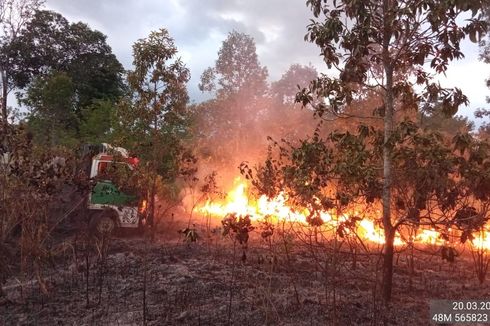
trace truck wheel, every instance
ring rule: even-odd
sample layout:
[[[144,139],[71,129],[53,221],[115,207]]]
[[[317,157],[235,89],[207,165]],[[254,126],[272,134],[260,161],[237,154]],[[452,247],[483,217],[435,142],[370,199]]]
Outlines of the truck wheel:
[[[113,219],[109,216],[105,214],[99,214],[98,216],[94,216],[91,221],[91,228],[94,233],[98,236],[107,236],[112,234],[116,226],[116,225]]]

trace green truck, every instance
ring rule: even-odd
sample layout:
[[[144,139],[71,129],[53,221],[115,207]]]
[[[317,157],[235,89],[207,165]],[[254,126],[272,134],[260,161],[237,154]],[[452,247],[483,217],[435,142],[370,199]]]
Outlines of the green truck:
[[[89,225],[91,230],[99,235],[112,233],[117,228],[141,228],[145,225],[146,217],[146,201],[139,198],[133,191],[129,191],[123,187],[121,180],[126,180],[131,178],[132,173],[138,162],[138,158],[129,156],[127,151],[120,147],[114,147],[105,143],[94,145],[85,145],[82,149],[85,173],[89,175],[90,185],[90,191],[88,195],[86,208],[90,217]]]

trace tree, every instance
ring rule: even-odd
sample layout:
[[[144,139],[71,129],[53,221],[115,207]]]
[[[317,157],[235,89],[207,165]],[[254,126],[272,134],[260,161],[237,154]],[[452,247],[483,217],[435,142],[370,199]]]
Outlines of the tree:
[[[383,104],[379,111],[384,119],[383,172],[382,221],[385,238],[383,258],[383,297],[387,305],[391,299],[393,271],[394,236],[396,231],[392,213],[393,149],[396,141],[393,137],[397,112],[396,108],[411,108],[415,109],[440,105],[445,114],[454,115],[460,105],[467,102],[467,98],[457,89],[444,89],[432,80],[433,76],[424,65],[429,61],[431,70],[435,74],[444,73],[450,61],[464,57],[459,47],[461,40],[468,36],[472,41],[476,42],[485,29],[485,22],[481,19],[483,2],[479,0],[469,1],[424,0],[415,2],[408,0],[396,1],[392,0],[374,1],[336,1],[332,5],[320,0],[307,0],[307,5],[312,9],[314,17],[323,21],[313,21],[308,27],[308,32],[305,39],[318,45],[328,67],[334,67],[340,72],[338,78],[323,76],[312,83],[310,89],[303,92],[299,99],[304,104],[312,103],[315,97],[325,98],[325,103],[321,102],[316,105],[316,110],[320,115],[330,110],[335,113],[342,112],[343,107],[353,102],[359,89],[377,89],[383,100]],[[466,21],[466,25],[461,27],[457,18],[464,12],[470,12],[471,18]],[[415,83],[424,89],[419,95],[414,92]],[[410,81],[409,76],[413,76],[414,83]]]
[[[102,33],[96,30],[92,30],[87,24],[81,22],[70,23],[61,15],[55,12],[38,10],[29,23],[25,25],[16,41],[11,45],[9,50],[15,58],[13,62],[15,69],[14,81],[17,87],[22,89],[28,86],[36,77],[45,75],[53,71],[63,71],[69,75],[77,89],[77,107],[81,108],[91,104],[94,100],[105,99],[115,100],[121,96],[124,90],[122,75],[124,69],[112,52],[111,48],[106,42],[107,37]]]
[[[7,49],[11,60],[11,74],[12,86],[20,90],[27,90],[18,94],[19,99],[32,110],[30,119],[39,122],[46,118],[46,114],[54,115],[59,112],[54,111],[48,112],[50,107],[38,108],[39,102],[31,97],[35,94],[40,95],[44,91],[50,93],[49,89],[41,89],[50,84],[46,82],[54,76],[62,76],[70,83],[73,90],[73,95],[68,97],[71,101],[64,106],[65,115],[74,115],[76,122],[59,126],[65,129],[71,129],[71,134],[80,138],[80,123],[88,118],[83,114],[91,114],[91,120],[96,116],[110,117],[110,107],[97,105],[101,101],[108,101],[114,103],[125,91],[122,79],[123,68],[112,52],[106,41],[106,36],[83,23],[70,23],[61,15],[55,12],[38,10],[20,31],[16,39],[10,43]],[[92,114],[95,109],[108,111],[96,115]],[[101,138],[107,130],[101,130]]]
[[[188,117],[187,105],[188,99],[186,84],[190,78],[190,74],[181,59],[177,57],[177,49],[167,30],[162,29],[150,33],[147,38],[138,40],[133,46],[133,63],[134,69],[128,72],[128,83],[130,90],[130,97],[123,102],[117,112],[120,123],[118,133],[123,144],[132,149],[148,164],[146,174],[149,187],[149,209],[153,217],[155,212],[155,196],[157,188],[157,179],[171,181],[177,177],[179,172],[179,164],[184,152],[183,143],[188,133]]]
[[[243,153],[253,156],[251,148],[258,149],[257,143],[248,137],[262,135],[258,132],[250,132],[257,129],[260,112],[266,111],[268,104],[268,100],[265,95],[267,91],[267,69],[259,64],[254,38],[246,34],[234,31],[229,33],[218,52],[218,57],[214,66],[205,70],[201,77],[200,90],[204,92],[215,92],[216,97],[196,107],[196,136],[201,157],[208,162],[213,161],[217,168],[223,170],[231,166],[236,167],[244,158]]]
[[[394,181],[392,185],[393,212],[396,217],[393,227],[408,246],[413,246],[417,230],[422,226],[437,230],[448,245],[442,250],[443,259],[450,259],[452,250],[450,237],[458,231],[462,244],[471,240],[475,253],[479,257],[475,262],[480,283],[484,278],[486,271],[483,248],[475,241],[475,235],[482,237],[484,227],[490,219],[490,208],[488,201],[490,191],[490,160],[489,143],[478,139],[467,133],[450,137],[429,129],[421,128],[408,119],[396,125],[392,136],[397,139],[393,152]],[[356,132],[343,132],[335,131],[322,139],[317,130],[312,137],[302,140],[296,145],[283,141],[273,143],[267,160],[253,170],[242,164],[242,172],[253,184],[259,193],[274,198],[281,194],[289,206],[301,212],[308,212],[307,221],[314,228],[324,225],[323,213],[346,218],[334,228],[336,235],[344,239],[356,232],[358,222],[364,219],[376,218],[376,214],[364,216],[361,212],[369,212],[371,207],[376,208],[383,195],[383,180],[378,171],[383,159],[384,136],[381,130],[361,124]],[[351,232],[345,232],[347,227]]]
[[[94,143],[103,142],[110,143],[112,140],[112,128],[117,123],[116,118],[116,104],[107,99],[105,100],[96,100],[90,105],[83,108],[81,114],[82,118],[79,122],[79,133],[81,141],[88,143]]]
[[[308,86],[310,82],[318,77],[318,73],[314,67],[310,65],[306,66],[298,64],[292,64],[289,68],[282,76],[280,80],[272,83],[271,88],[271,93],[276,97],[282,102],[287,103],[291,103],[295,101],[295,97],[299,90]]]
[[[242,92],[246,92],[248,96],[255,97],[263,95],[267,87],[266,79],[268,75],[267,69],[261,66],[258,60],[255,42],[252,37],[246,34],[235,31],[229,33],[227,38],[223,43],[218,53],[218,57],[214,67],[209,67],[203,72],[199,86],[201,91],[212,91],[217,90],[218,97],[228,97]]]
[[[480,60],[487,64],[490,64],[490,34],[487,33],[487,38],[480,43],[481,51],[480,56]],[[486,121],[482,123],[479,129],[479,134],[486,138],[487,138],[490,133],[490,122]],[[490,117],[490,110],[481,108],[475,112],[475,117],[481,119],[485,117]],[[490,5],[487,5],[485,12],[486,19],[488,24],[490,24]],[[490,88],[490,77],[486,82],[487,87]],[[490,96],[487,96],[486,101],[490,104]]]
[[[22,103],[36,110],[31,113],[29,122],[29,126],[36,138],[36,142],[52,145],[62,144],[67,145],[76,138],[76,133],[79,122],[75,114],[74,105],[76,95],[73,82],[67,74],[63,73],[56,73],[44,77],[36,79],[28,89]]]
[[[473,130],[475,126],[473,121],[466,117],[458,115],[448,117],[448,116],[439,111],[437,111],[429,114],[421,112],[420,117],[419,123],[421,127],[440,132],[444,133],[448,135],[454,136],[458,133],[465,133],[469,132]]]
[[[0,82],[2,86],[1,95],[1,117],[4,128],[6,128],[8,121],[8,96],[14,87],[12,76],[13,70],[12,61],[14,58],[8,49],[12,43],[16,41],[21,31],[24,27],[32,18],[36,10],[41,7],[44,1],[40,0],[2,0],[0,3],[0,34],[0,61]]]

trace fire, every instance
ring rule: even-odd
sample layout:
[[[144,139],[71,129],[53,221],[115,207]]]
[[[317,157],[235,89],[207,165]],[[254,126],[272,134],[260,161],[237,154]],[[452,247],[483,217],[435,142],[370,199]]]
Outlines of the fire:
[[[360,236],[372,242],[380,244],[384,244],[385,242],[383,230],[379,227],[375,226],[374,222],[368,219],[364,219],[360,221],[359,226],[357,231]],[[394,244],[396,246],[400,246],[404,244],[403,240],[402,240],[398,234],[395,235]]]
[[[479,233],[472,241],[473,246],[479,249],[483,249],[481,248],[488,250],[490,249],[490,232],[488,229],[484,231]]]
[[[146,211],[147,207],[147,201],[145,200],[143,200],[140,205],[139,212],[142,214]]]
[[[246,184],[240,182],[235,188],[228,193],[226,200],[224,204],[213,203],[208,200],[205,205],[198,210],[202,213],[205,213],[216,216],[224,216],[231,213],[235,213],[239,215],[249,215],[254,218],[257,214],[257,210],[254,206],[249,204],[249,200],[246,194]]]
[[[420,233],[416,236],[415,241],[418,242],[434,245],[444,245],[445,241],[440,237],[440,233],[432,229],[422,229]]]
[[[235,180],[236,186],[228,194],[224,203],[212,203],[211,201],[207,201],[203,206],[198,209],[201,213],[217,216],[224,216],[228,214],[233,213],[240,215],[249,215],[254,220],[262,220],[269,216],[279,220],[283,220],[306,223],[306,212],[297,212],[285,204],[286,199],[282,193],[272,200],[268,199],[266,196],[262,196],[257,200],[250,199],[247,193],[247,185],[237,179]]]
[[[218,217],[222,217],[232,213],[240,215],[249,215],[252,220],[261,220],[270,219],[284,221],[296,222],[302,224],[307,224],[308,210],[299,211],[287,205],[287,197],[282,193],[271,200],[264,195],[255,200],[248,195],[247,184],[237,178],[233,189],[229,191],[225,200],[219,203],[208,201],[197,209],[200,213]],[[357,225],[356,232],[360,238],[381,245],[385,243],[384,232],[381,226],[375,224],[372,219],[365,217]],[[411,240],[416,243],[427,244],[439,246],[446,245],[446,242],[438,231],[431,229],[421,229]],[[342,222],[348,220],[348,216],[345,215],[336,217],[327,212],[321,212],[320,216],[324,223],[329,226],[336,227]],[[472,242],[473,246],[490,250],[490,233],[488,230],[477,235]],[[407,244],[397,232],[394,241],[394,246],[402,246]],[[346,230],[348,234],[350,230]],[[357,216],[361,215],[356,213]]]

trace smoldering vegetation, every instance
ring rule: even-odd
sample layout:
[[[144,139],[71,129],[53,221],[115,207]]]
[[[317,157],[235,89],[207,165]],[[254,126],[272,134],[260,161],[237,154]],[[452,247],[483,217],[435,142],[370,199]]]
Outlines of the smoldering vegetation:
[[[328,66],[337,66],[339,75],[319,74],[312,66],[292,64],[279,80],[270,82],[267,69],[260,62],[252,36],[235,31],[230,32],[218,51],[215,64],[203,72],[199,89],[210,94],[204,103],[190,104],[186,86],[190,76],[167,29],[161,28],[133,44],[133,68],[125,73],[106,42],[105,36],[83,24],[72,24],[57,13],[41,10],[41,1],[18,0],[20,10],[19,37],[8,33],[9,23],[0,45],[9,66],[0,65],[1,73],[13,73],[2,84],[17,92],[28,113],[10,123],[4,87],[0,149],[0,323],[8,325],[106,325],[344,325],[429,324],[428,300],[435,299],[485,298],[488,294],[490,186],[488,124],[476,132],[468,119],[455,116],[458,106],[468,101],[462,93],[431,83],[432,75],[423,71],[423,62],[431,56],[436,73],[444,72],[446,63],[459,56],[459,37],[481,35],[485,25],[473,19],[465,29],[447,23],[460,4],[448,5],[429,18],[444,22],[433,27],[445,37],[427,37],[432,42],[446,42],[443,52],[433,43],[410,49],[418,40],[402,37],[394,44],[402,58],[389,58],[391,52],[379,53],[383,46],[362,47],[367,54],[352,56],[342,63],[330,42],[345,38],[333,35],[330,41],[323,38],[321,23],[312,21],[308,29],[309,40],[318,44]],[[128,189],[134,192],[133,211],[138,211],[136,228],[101,232],[91,222],[114,216],[93,216],[87,201],[98,179],[81,172],[80,145],[86,142],[107,143],[126,148],[136,165],[111,181],[118,194]],[[238,200],[238,209],[216,214],[200,209],[207,204],[226,205],[238,177],[248,187]],[[258,217],[239,210],[244,206],[257,204],[257,198],[277,199],[274,208]],[[325,1],[308,1],[314,16],[335,12],[321,10]],[[374,25],[374,31],[393,26],[403,36],[401,23]],[[425,19],[426,9],[410,8],[416,19]],[[392,166],[392,182],[385,184],[384,166]],[[352,42],[341,42],[336,45],[351,51]],[[344,15],[363,12],[365,8],[343,11]],[[415,84],[428,87],[418,96]],[[447,25],[459,32],[447,37]],[[387,187],[391,205],[383,205]],[[0,6],[0,14],[16,8]],[[394,85],[383,85],[386,74]],[[382,209],[392,209],[384,219]],[[425,25],[406,23],[405,28]],[[123,210],[121,204],[110,213]]]

